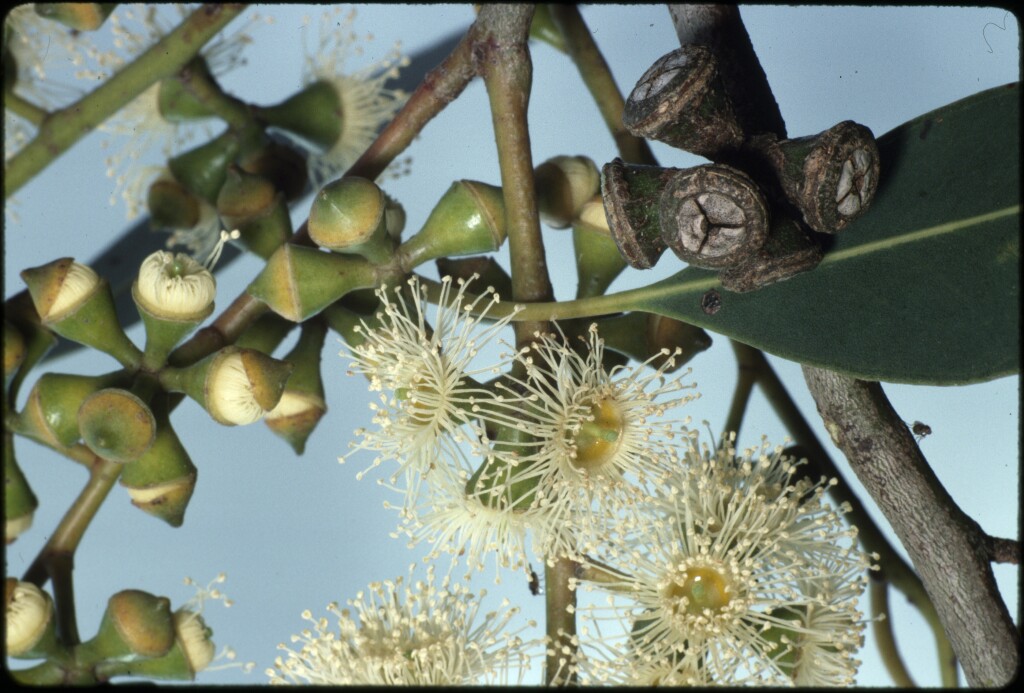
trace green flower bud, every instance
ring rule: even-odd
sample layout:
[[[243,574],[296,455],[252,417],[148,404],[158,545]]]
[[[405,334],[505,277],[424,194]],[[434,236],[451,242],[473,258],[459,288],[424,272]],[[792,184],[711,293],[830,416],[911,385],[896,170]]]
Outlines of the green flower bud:
[[[243,348],[253,349],[268,355],[272,355],[274,351],[297,324],[268,311],[255,320],[235,341],[235,346]]]
[[[268,261],[265,267],[247,289],[249,294],[267,304],[275,313],[294,322],[301,322],[316,314],[335,301],[356,289],[374,287],[377,282],[377,274],[375,266],[360,257],[344,256],[286,243],[277,249]]]
[[[217,199],[217,211],[226,225],[233,228],[244,222],[266,215],[274,205],[277,197],[277,190],[269,180],[261,175],[249,173],[236,166],[228,166],[225,182],[219,192]]]
[[[240,145],[237,135],[228,129],[223,134],[200,146],[171,158],[168,162],[168,167],[176,180],[190,191],[212,204],[216,204],[217,196],[225,180],[227,168],[239,153]]]
[[[126,382],[123,370],[99,376],[83,376],[70,374],[46,373],[38,379],[29,395],[22,417],[23,423],[29,435],[48,444],[67,447],[77,442],[81,437],[78,418],[79,409],[88,397],[99,390]]]
[[[577,218],[573,222],[573,240],[578,278],[577,298],[581,298],[602,295],[614,279],[620,274],[627,264],[619,252],[617,244],[611,236],[600,195],[597,195],[583,204]]]
[[[24,361],[26,354],[26,345],[25,340],[18,328],[5,319],[4,321],[3,348],[4,376],[5,388]]]
[[[195,487],[197,470],[173,429],[168,416],[166,397],[160,397],[154,405],[157,427],[156,435],[152,445],[141,457],[125,465],[118,482],[127,489],[133,505],[175,527],[182,526],[185,511]]]
[[[403,244],[398,251],[405,256],[409,267],[417,266],[431,260],[443,257],[470,255],[498,250],[506,238],[505,209],[501,188],[476,181],[460,180],[452,185],[432,211],[422,229]]]
[[[116,3],[67,3],[35,3],[34,8],[36,13],[40,16],[57,21],[72,29],[79,31],[92,31],[99,28],[114,9]]]
[[[12,434],[4,433],[5,500],[4,506],[5,514],[5,540],[8,545],[14,541],[31,526],[35,511],[38,506],[38,501],[16,461]]]
[[[51,597],[32,583],[18,581],[9,577],[5,580],[6,632],[6,654],[11,657],[22,659],[34,659],[47,657],[57,652],[60,648],[56,636],[53,602]]]
[[[303,322],[300,338],[284,360],[295,365],[295,369],[277,406],[265,416],[264,420],[270,429],[289,443],[299,456],[303,453],[306,441],[320,419],[327,411],[320,369],[321,358],[327,327],[320,319]]]
[[[25,351],[19,367],[11,374],[6,384],[9,401],[15,401],[21,384],[32,369],[58,341],[56,336],[43,326],[28,291],[22,291],[7,300],[4,305],[5,319],[15,327],[24,341]]]
[[[167,680],[194,680],[196,673],[205,669],[214,658],[215,646],[211,639],[212,633],[199,614],[183,608],[173,613],[173,624],[175,635],[174,644],[166,654],[157,658],[119,663],[104,668],[107,675],[124,675]]]
[[[142,355],[124,333],[117,319],[112,294],[108,283],[88,267],[75,262],[70,258],[62,258],[46,265],[21,271],[21,275],[28,288],[43,325],[68,339],[100,350],[112,356],[124,365],[135,368]]]
[[[650,361],[651,367],[660,368],[672,357],[673,365],[663,371],[667,373],[675,371],[699,353],[710,347],[712,339],[700,328],[680,321],[655,314],[633,312],[599,319],[600,333],[608,348],[631,357],[640,362]]]
[[[224,425],[246,425],[261,419],[278,404],[293,366],[287,362],[278,360],[254,350],[229,346],[184,369],[166,369],[160,373],[162,382],[167,389],[183,392],[203,406],[215,421]]]
[[[376,263],[387,262],[393,251],[393,241],[388,231],[385,212],[386,200],[383,191],[373,182],[363,178],[348,176],[328,184],[319,191],[311,207],[308,224],[310,238],[318,245],[333,251],[349,254],[359,254]]]
[[[599,170],[590,158],[583,156],[558,156],[544,162],[535,169],[534,173],[540,219],[553,228],[566,228],[576,218],[584,204],[599,192],[601,180]]]
[[[176,76],[160,80],[157,96],[157,104],[160,115],[169,122],[177,123],[209,118],[215,115],[208,107],[197,99],[192,94]],[[198,56],[188,63],[187,69],[195,73],[202,73],[208,81],[213,79],[206,61],[202,56]]]
[[[116,388],[108,388],[90,395],[82,404],[78,412],[78,421],[84,443],[97,455],[111,461],[123,463],[138,459],[151,447],[156,435],[156,421],[148,405],[131,392]]]
[[[111,596],[96,636],[78,647],[79,659],[85,662],[95,663],[105,660],[131,661],[165,656],[175,644],[175,628],[168,598],[155,596],[139,590],[125,590]]]
[[[273,184],[274,188],[284,194],[286,201],[291,202],[306,194],[307,170],[305,156],[289,145],[273,141],[266,141],[262,146],[240,156],[238,166],[247,173],[263,176]]]
[[[493,286],[497,296],[512,296],[511,278],[507,272],[492,256],[478,256],[451,259],[445,258],[440,258],[435,261],[440,277],[450,276],[453,280],[477,281],[479,286]]]
[[[260,175],[248,173],[232,165],[228,171],[227,179],[218,196],[217,209],[220,218],[228,226],[240,230],[242,244],[264,259],[268,259],[273,252],[292,236],[292,224],[284,193],[277,191],[268,179]]]
[[[259,109],[259,116],[268,123],[297,135],[324,150],[330,149],[338,140],[342,131],[342,111],[340,98],[333,85],[325,81],[316,81],[279,104]]]
[[[167,173],[159,177],[150,185],[147,195],[147,208],[151,217],[151,222],[156,228],[186,229],[195,227],[202,219],[202,204],[199,198]]]

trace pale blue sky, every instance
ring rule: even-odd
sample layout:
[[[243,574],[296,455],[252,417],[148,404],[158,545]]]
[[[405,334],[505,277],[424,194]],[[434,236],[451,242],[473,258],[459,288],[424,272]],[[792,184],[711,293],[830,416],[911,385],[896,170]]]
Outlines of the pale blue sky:
[[[370,423],[365,382],[345,376],[339,341],[331,333],[322,363],[329,410],[300,459],[262,424],[232,428],[216,425],[192,401],[182,404],[172,421],[199,469],[198,485],[182,528],[173,529],[131,507],[123,488],[115,488],[75,555],[79,629],[86,638],[94,632],[109,595],[135,587],[171,597],[175,607],[192,594],[180,581],[187,574],[202,584],[226,570],[225,590],[237,603],[228,611],[213,603],[207,615],[219,645],[229,644],[258,669],[247,677],[236,670],[202,674],[200,683],[263,683],[277,645],[305,626],[298,614],[307,608],[319,615],[330,601],[344,602],[371,581],[397,577],[422,554],[389,537],[397,519],[381,505],[390,496],[371,479],[355,482],[361,459],[338,465],[353,429]],[[1019,79],[1019,33],[1013,16],[999,8],[750,7],[741,11],[791,135],[814,134],[846,118],[865,124],[878,136],[913,117],[976,92]],[[1018,521],[1018,380],[1006,379],[960,388],[886,386],[889,397],[905,421],[927,421],[933,431],[921,447],[954,499],[993,536],[1016,536]],[[99,136],[88,137],[17,194],[19,220],[5,228],[5,297],[24,288],[17,271],[67,255],[87,263],[124,228],[123,207],[108,207],[111,182],[104,175]],[[455,178],[499,181],[485,90],[478,81],[426,128],[410,149],[413,175],[383,185],[406,208],[408,229],[418,229],[437,200]],[[561,154],[586,154],[602,165],[617,153],[570,60],[545,44],[533,48],[534,82],[530,113],[534,161]],[[257,103],[274,103],[297,89],[302,60],[301,15],[318,17],[323,8],[267,5],[258,10],[277,19],[274,25],[253,27],[247,63],[224,79],[228,89]],[[678,45],[664,5],[583,7],[583,13],[621,88],[626,93],[652,62]],[[8,574],[22,574],[86,479],[78,466],[19,438],[16,453],[41,502],[33,528],[7,550]],[[361,6],[355,29],[376,37],[352,69],[382,56],[397,39],[410,55],[472,22],[470,6]],[[723,337],[690,364],[702,398],[686,408],[693,421],[708,420],[715,431],[723,424],[735,379],[732,351]],[[931,634],[901,596],[892,595],[894,625],[913,676],[922,685],[939,685]],[[575,289],[570,235],[551,231],[545,238],[557,296],[571,297]],[[524,579],[512,573],[495,589],[488,571],[476,583],[489,589],[495,606],[502,595],[523,606],[524,616],[543,621],[543,599],[529,595]],[[830,445],[796,364],[772,359],[777,371],[844,471],[846,462]],[[786,432],[757,392],[739,444],[752,446],[763,434],[780,443]],[[218,306],[226,306],[260,270],[260,260],[245,256],[218,273]],[[49,370],[93,374],[116,365],[106,357],[81,352],[48,362]],[[678,271],[682,265],[667,254],[653,271],[628,270],[610,290],[640,286]],[[859,684],[890,685],[869,632]],[[995,567],[1011,613],[1017,613],[1017,569]],[[689,166],[698,158],[655,143],[654,150],[663,166]],[[293,207],[296,221],[308,214],[308,201]],[[153,250],[162,247],[164,236],[152,236]],[[128,334],[142,344],[139,325]]]

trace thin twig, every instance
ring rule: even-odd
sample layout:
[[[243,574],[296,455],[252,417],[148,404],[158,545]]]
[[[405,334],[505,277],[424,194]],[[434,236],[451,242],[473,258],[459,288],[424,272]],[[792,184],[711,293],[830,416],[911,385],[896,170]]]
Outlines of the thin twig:
[[[551,17],[564,38],[566,46],[616,143],[620,156],[624,161],[648,165],[658,164],[645,139],[632,135],[623,125],[623,114],[625,101],[615,82],[610,70],[582,17],[576,5],[550,5]]]
[[[1021,561],[1021,546],[1020,542],[1015,540],[995,537],[990,536],[986,536],[986,550],[991,561],[998,563],[1006,563],[1019,565]]]
[[[42,124],[35,138],[17,153],[5,166],[5,199],[9,197],[79,140],[94,129],[153,84],[174,74],[196,55],[203,45],[246,8],[241,4],[216,4],[200,6],[176,28],[128,65],[89,94],[70,105],[51,114]]]
[[[917,687],[905,666],[898,649],[892,627],[888,597],[888,582],[873,575],[869,587],[872,621],[875,638],[878,644],[882,660],[896,687],[909,688]]]

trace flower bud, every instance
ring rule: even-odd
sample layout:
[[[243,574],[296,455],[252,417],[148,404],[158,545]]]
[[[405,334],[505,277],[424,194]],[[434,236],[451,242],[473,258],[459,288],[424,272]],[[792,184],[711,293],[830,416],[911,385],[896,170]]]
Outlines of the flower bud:
[[[437,258],[470,255],[498,250],[506,238],[505,212],[504,200],[501,188],[476,181],[462,180],[454,182],[432,211],[422,229],[403,244],[398,251],[406,257],[409,268]]]
[[[5,515],[5,540],[8,545],[31,527],[38,501],[16,461],[12,434],[4,434],[5,499],[4,505]]]
[[[593,161],[586,156],[558,156],[546,161],[536,168],[534,173],[540,219],[553,228],[564,228],[568,227],[586,202],[600,191],[600,173]]]
[[[122,370],[99,376],[83,376],[70,374],[46,373],[38,379],[30,393],[22,417],[24,425],[31,436],[47,444],[68,447],[77,442],[81,437],[78,418],[79,409],[88,397],[99,390],[125,382]]]
[[[462,280],[466,282],[474,281],[478,282],[475,286],[486,286],[493,287],[496,295],[501,296],[511,296],[513,292],[511,278],[506,270],[492,256],[478,256],[458,258],[440,258],[435,261],[440,277],[450,277],[454,280]]]
[[[328,184],[319,191],[311,207],[308,224],[310,238],[318,245],[333,251],[351,254],[359,254],[376,263],[386,262],[393,251],[392,239],[388,232],[385,213],[386,201],[383,191],[373,181],[353,176],[347,176]]]
[[[200,146],[171,158],[167,165],[176,180],[190,191],[211,204],[215,204],[220,190],[225,181],[227,168],[239,153],[240,147],[238,136],[230,129],[214,139]]]
[[[25,339],[16,326],[4,319],[3,347],[4,377],[5,388],[24,361],[26,353]]]
[[[272,183],[275,189],[283,193],[287,202],[294,201],[305,194],[307,182],[307,170],[305,157],[291,146],[271,140],[254,150],[242,154],[238,160],[238,166],[246,172],[264,177]]]
[[[609,230],[602,201],[598,195],[585,202],[579,215],[573,222],[573,240],[578,278],[577,298],[601,295],[626,266],[626,262],[619,252],[618,247]]]
[[[28,288],[43,325],[68,339],[100,350],[112,356],[124,365],[135,367],[142,355],[124,333],[117,319],[112,294],[108,283],[88,267],[75,262],[70,258],[62,258],[46,265],[21,271],[21,275]]]
[[[342,131],[342,117],[347,117],[342,111],[340,98],[334,87],[326,81],[315,81],[281,103],[276,105],[259,109],[259,117],[269,124],[297,135],[324,150],[328,150],[338,141]]]
[[[146,329],[147,338],[145,360],[153,368],[159,367],[176,344],[211,314],[214,308],[216,282],[210,271],[186,254],[156,251],[143,261],[137,278],[132,287],[132,296]]]
[[[295,365],[295,369],[290,378],[278,404],[264,419],[269,428],[288,442],[299,456],[303,453],[306,441],[327,408],[324,399],[324,392],[320,369],[321,356],[326,334],[326,326],[320,319],[303,323],[300,338],[285,360]]]
[[[114,9],[115,3],[66,3],[35,3],[34,8],[36,13],[43,17],[57,21],[72,29],[79,31],[92,31],[99,28]]]
[[[378,281],[375,266],[360,257],[344,256],[286,243],[277,249],[268,261],[265,267],[247,289],[249,294],[267,304],[275,313],[294,322],[301,322],[316,314],[335,301],[356,289],[374,287]]]
[[[212,633],[198,613],[182,608],[173,613],[174,643],[168,652],[160,657],[116,664],[107,668],[109,673],[167,680],[194,680],[196,673],[205,669],[214,658],[215,646],[211,639]]]
[[[123,463],[138,459],[152,446],[156,431],[156,421],[149,406],[133,393],[117,388],[107,388],[94,393],[85,399],[78,412],[78,422],[84,443],[97,455],[111,461]]]
[[[58,651],[59,647],[56,636],[53,602],[51,597],[32,583],[24,582],[8,577],[5,582],[6,632],[6,654],[11,657],[22,659],[34,659],[46,657]]]
[[[15,401],[21,384],[34,367],[58,341],[56,335],[42,325],[29,293],[26,289],[13,296],[4,303],[5,320],[11,324],[22,338],[24,346],[24,353],[19,366],[10,374],[5,384],[9,401]]]
[[[220,191],[217,202],[217,211],[222,221],[230,228],[236,228],[240,231],[241,241],[247,248],[264,259],[268,259],[277,248],[292,236],[292,224],[284,193],[277,191],[270,180],[260,175],[249,173],[232,165],[228,170],[226,181]]]
[[[182,370],[167,369],[161,373],[163,383],[167,389],[184,392],[203,406],[216,422],[226,425],[246,425],[259,420],[278,404],[293,366],[287,362],[278,360],[254,350],[229,346]]]
[[[275,350],[296,326],[296,324],[272,312],[266,312],[254,321],[235,341],[235,346],[255,350],[271,356]]]
[[[157,107],[160,115],[165,120],[171,123],[178,123],[213,117],[215,114],[186,88],[181,80],[175,76],[161,80],[158,87],[157,98]],[[202,56],[197,56],[184,68],[194,73],[200,73],[208,80],[212,80],[207,62]]]
[[[118,482],[127,489],[133,505],[175,527],[182,526],[185,511],[195,487],[197,470],[173,429],[167,411],[167,398],[162,396],[154,404],[154,412],[157,422],[157,432],[152,446],[139,458],[125,465]]]
[[[96,636],[79,647],[81,659],[94,663],[105,660],[131,661],[136,659],[162,657],[170,651],[175,641],[175,631],[169,598],[155,596],[139,590],[124,590],[111,597]]]
[[[171,176],[168,170],[155,179],[150,185],[147,192],[146,206],[151,218],[152,227],[167,229],[185,229],[192,228],[200,222],[202,215],[202,200]]]

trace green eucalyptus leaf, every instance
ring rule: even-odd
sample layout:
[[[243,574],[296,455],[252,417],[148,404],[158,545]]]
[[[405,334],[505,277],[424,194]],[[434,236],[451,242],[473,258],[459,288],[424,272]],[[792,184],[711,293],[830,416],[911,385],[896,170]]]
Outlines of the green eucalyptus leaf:
[[[816,269],[752,293],[734,294],[722,288],[714,272],[690,268],[646,288],[605,298],[618,310],[642,310],[684,320],[793,361],[831,369],[866,380],[943,385],[953,385],[984,381],[1019,372],[1019,223],[1020,205],[1018,84],[985,91],[925,114],[889,132],[878,141],[882,166],[880,185],[871,209],[839,234]]]

